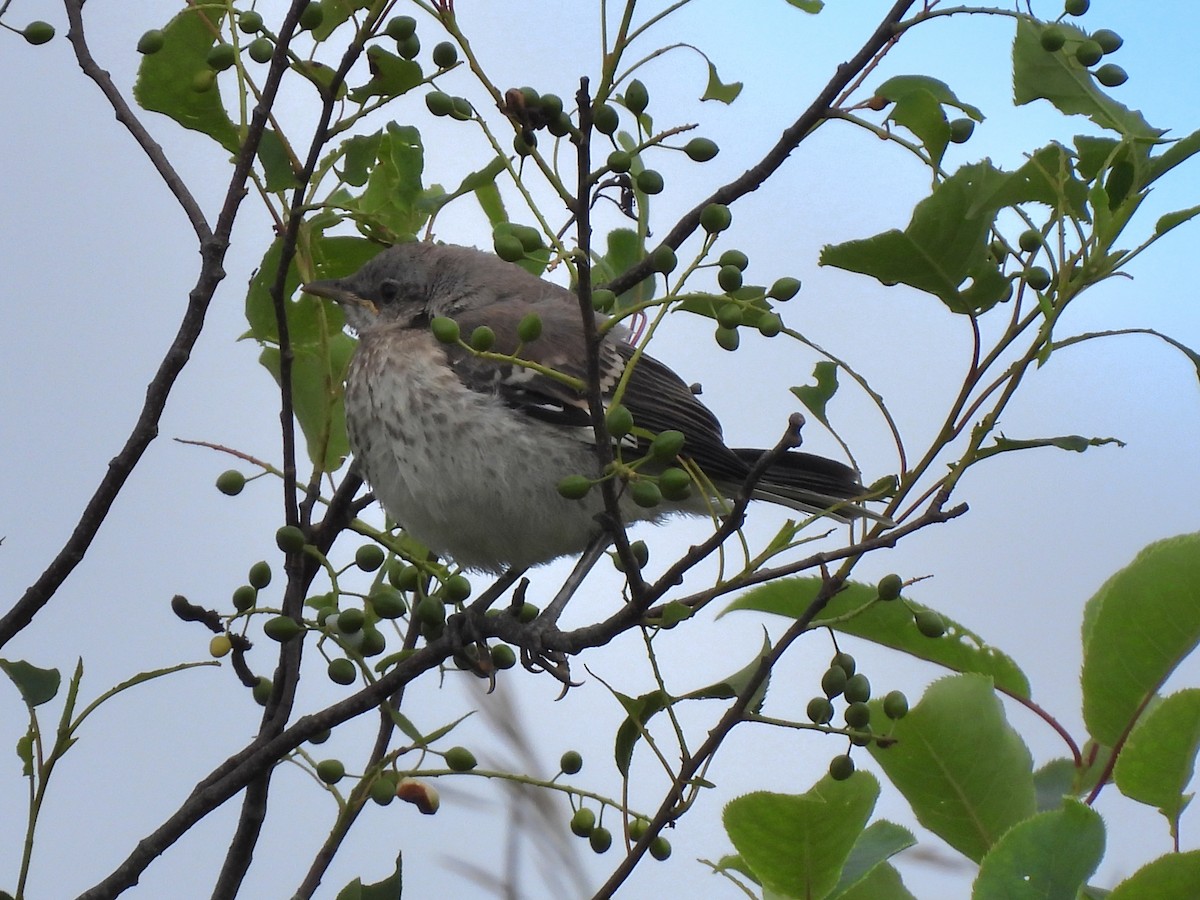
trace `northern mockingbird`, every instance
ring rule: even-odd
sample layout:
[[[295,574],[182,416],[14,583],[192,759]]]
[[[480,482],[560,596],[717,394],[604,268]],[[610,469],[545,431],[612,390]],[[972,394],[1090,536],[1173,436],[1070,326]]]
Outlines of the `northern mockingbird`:
[[[389,515],[415,539],[466,568],[491,572],[526,568],[583,551],[601,538],[602,491],[594,489],[581,499],[566,499],[557,488],[566,476],[599,477],[595,440],[585,392],[586,352],[580,309],[575,295],[489,253],[463,247],[412,242],[384,250],[349,278],[306,283],[305,292],[337,301],[360,340],[346,379],[345,407],[350,446],[360,471]],[[685,438],[679,455],[703,472],[709,486],[694,485],[689,498],[643,508],[624,489],[619,506],[625,521],[656,520],[673,513],[708,515],[716,503],[736,494],[763,450],[727,448],[717,419],[672,370],[644,353],[634,364],[620,398],[640,432],[680,431]],[[754,497],[844,521],[861,516],[880,518],[852,501],[865,493],[856,473],[842,463],[791,450],[772,464],[754,488]],[[607,405],[635,352],[624,329],[612,329],[600,343],[600,388]],[[434,317],[454,318],[464,339],[482,325],[494,331],[493,353],[512,354],[541,368],[482,357],[462,343],[441,343],[429,327]],[[522,342],[518,325],[532,312],[541,318],[541,336]],[[642,457],[647,440],[627,436],[625,459]],[[571,385],[547,373],[549,369],[575,380]],[[661,472],[665,464],[638,472]]]

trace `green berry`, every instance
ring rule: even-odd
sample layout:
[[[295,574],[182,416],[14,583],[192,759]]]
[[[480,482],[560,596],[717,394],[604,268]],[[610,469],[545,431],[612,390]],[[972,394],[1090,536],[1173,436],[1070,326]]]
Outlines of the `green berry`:
[[[655,860],[664,861],[669,858],[672,852],[672,848],[668,840],[661,835],[657,835],[652,841],[648,849],[651,855]]]
[[[302,12],[299,18],[299,26],[301,30],[312,30],[317,28],[322,24],[324,17],[324,11],[320,3],[315,1],[308,3]]]
[[[848,703],[864,703],[869,700],[871,695],[870,682],[865,675],[860,673],[851,675],[847,680],[843,692]]]
[[[247,53],[254,62],[262,64],[270,61],[274,52],[274,46],[269,38],[263,37],[259,37],[250,42],[247,49]]]
[[[846,671],[839,666],[831,666],[823,675],[821,681],[821,687],[827,697],[831,699],[841,694],[845,688],[848,678]]]
[[[745,271],[749,264],[748,257],[743,251],[732,249],[722,253],[718,261],[718,265],[722,267],[728,266],[732,266],[736,268],[740,271]]]
[[[628,85],[623,98],[625,106],[635,115],[640,115],[647,108],[649,100],[647,87],[640,80],[634,79]]]
[[[250,585],[256,589],[261,590],[265,588],[270,584],[272,577],[272,573],[270,565],[265,561],[259,561],[251,566],[249,570],[247,579]]]
[[[210,641],[209,650],[210,654],[213,658],[218,659],[228,655],[232,648],[232,643],[228,634],[223,633],[214,636]]]
[[[907,714],[909,707],[908,701],[906,695],[902,692],[898,690],[893,690],[886,695],[883,701],[883,709],[887,717],[894,720],[902,718]]]
[[[636,176],[635,181],[637,189],[648,195],[654,195],[660,193],[664,188],[664,180],[662,175],[654,169],[645,169]]]
[[[608,829],[602,826],[598,826],[594,828],[589,836],[589,843],[593,851],[598,854],[602,854],[608,851],[612,844],[612,834]]]
[[[651,481],[642,479],[631,483],[630,488],[630,496],[637,505],[644,508],[654,508],[662,502],[662,494],[658,485]]]
[[[717,280],[721,289],[727,292],[732,292],[741,288],[743,281],[742,270],[733,265],[722,265],[718,271]]]
[[[616,438],[621,438],[630,433],[635,425],[632,414],[624,404],[615,403],[610,405],[605,414],[605,423],[606,429],[610,435]]]
[[[719,152],[719,147],[715,142],[706,138],[698,137],[692,139],[684,146],[684,153],[692,160],[698,162],[706,162],[714,158]]]
[[[193,91],[197,93],[204,93],[212,89],[216,82],[216,72],[210,68],[207,68],[196,71],[192,77],[190,86]]]
[[[531,133],[527,135],[523,132],[514,133],[513,144],[514,151],[518,156],[523,157],[530,155],[537,145],[537,136]]]
[[[388,805],[395,799],[396,783],[393,777],[388,774],[382,774],[371,784],[370,791],[370,796],[372,800],[379,805],[384,806]]]
[[[328,759],[318,762],[315,768],[317,777],[324,783],[330,785],[335,784],[345,776],[345,769],[344,765],[340,760],[334,759]]]
[[[564,112],[551,119],[546,127],[550,134],[556,137],[563,137],[570,133],[572,129],[572,124],[570,119]]]
[[[642,540],[638,540],[630,543],[630,550],[639,569],[644,569],[648,562],[649,552],[646,542]],[[625,572],[625,567],[619,555],[614,553],[612,557],[616,569],[621,572]]]
[[[238,26],[239,30],[246,34],[250,34],[255,33],[261,30],[263,26],[263,17],[256,11],[250,10],[239,13]]]
[[[731,352],[736,350],[740,343],[740,333],[735,329],[727,328],[722,326],[718,326],[715,332],[715,339],[717,343],[721,348]]]
[[[732,214],[728,206],[721,204],[709,204],[701,211],[700,222],[701,226],[710,234],[716,234],[729,228],[732,222]]]
[[[830,666],[839,666],[844,670],[848,677],[854,675],[856,670],[856,660],[851,654],[844,652],[837,652],[830,661]]]
[[[264,707],[269,700],[273,691],[273,684],[272,680],[263,676],[260,676],[252,689],[252,695],[255,702]]]
[[[264,624],[263,629],[266,636],[278,642],[283,643],[295,637],[303,630],[302,626],[289,616],[280,615],[270,619]]]
[[[517,224],[511,224],[512,233],[521,241],[523,249],[527,252],[532,252],[537,250],[543,246],[542,237],[541,233],[538,229],[528,226]]]
[[[1034,290],[1039,291],[1045,290],[1051,283],[1052,278],[1050,272],[1043,267],[1034,266],[1025,270],[1024,279],[1027,285]]]
[[[762,335],[769,338],[777,335],[783,330],[783,324],[781,319],[776,313],[765,313],[760,315],[756,323],[756,326]]]
[[[717,307],[716,314],[716,320],[723,328],[732,329],[737,327],[743,323],[743,309],[739,304],[732,302],[726,302]],[[740,279],[740,272],[738,276]]]
[[[419,54],[421,45],[417,34],[413,34],[397,42],[397,54],[402,58],[408,60],[412,60]]]
[[[853,702],[848,705],[844,712],[844,718],[847,725],[850,729],[860,730],[869,725],[870,719],[870,707],[864,702]]]
[[[31,22],[25,27],[21,33],[27,42],[32,45],[41,45],[46,43],[52,39],[55,34],[55,30],[53,26],[47,22],[38,20]]]
[[[446,766],[453,771],[460,772],[469,771],[477,767],[477,761],[473,753],[467,748],[460,746],[455,746],[446,751],[445,756]]]
[[[430,328],[436,340],[444,344],[453,344],[459,341],[460,335],[459,327],[456,321],[448,317],[438,316],[431,319]]]
[[[365,615],[362,609],[352,607],[339,612],[337,618],[337,630],[343,634],[349,635],[361,631],[365,623]]]
[[[833,704],[825,697],[813,697],[807,705],[806,712],[809,719],[816,724],[826,724],[831,721],[834,713]]]
[[[235,496],[241,493],[246,483],[246,478],[240,471],[232,469],[220,474],[216,480],[216,487],[222,493],[228,496]]]
[[[616,109],[608,104],[599,104],[593,110],[593,124],[596,130],[606,135],[610,135],[615,132],[619,124],[619,117]]]
[[[331,729],[327,728],[313,735],[308,739],[308,743],[315,745],[319,745],[325,743],[331,736]]]
[[[578,773],[582,769],[583,761],[581,754],[578,751],[570,750],[563,753],[560,759],[560,768],[563,773],[569,775],[573,775]]]
[[[163,32],[157,29],[153,29],[145,32],[138,41],[136,47],[137,51],[144,55],[151,55],[161,50],[165,43],[165,37]]]
[[[393,587],[379,586],[369,595],[368,600],[375,615],[381,619],[394,619],[403,615],[407,610],[407,605],[401,592]]]
[[[883,601],[891,601],[899,598],[903,584],[901,577],[893,573],[884,576],[879,582],[877,588],[878,598]]]
[[[286,525],[278,529],[275,536],[277,547],[285,553],[297,553],[303,550],[305,543],[305,537],[303,531],[296,526]]]
[[[354,682],[357,677],[357,669],[351,660],[344,658],[339,658],[331,661],[328,666],[327,670],[327,674],[331,681],[341,685],[348,685]]]
[[[517,619],[520,624],[528,624],[538,617],[540,611],[539,607],[532,603],[528,602],[524,602],[517,613]]]
[[[490,654],[492,662],[496,669],[501,670],[511,669],[516,663],[516,654],[512,647],[506,644],[496,644],[490,648]]]
[[[437,44],[432,51],[432,61],[441,69],[448,69],[456,63],[458,58],[457,49],[453,43],[445,41]]]
[[[454,106],[452,97],[444,92],[435,90],[425,95],[425,101],[427,108],[432,115],[440,117],[446,116],[451,114]]]
[[[691,494],[691,477],[685,470],[677,467],[669,467],[663,471],[659,477],[659,488],[664,498],[673,501],[681,501],[688,498]]]
[[[559,117],[563,111],[563,101],[557,94],[549,93],[541,96],[540,100],[541,112],[548,119],[553,119]]]
[[[452,106],[451,117],[459,121],[465,121],[471,119],[474,113],[473,109],[469,101],[462,97],[452,97]]]
[[[628,830],[630,840],[636,842],[641,839],[649,828],[649,821],[641,817],[637,817],[629,823]]]
[[[651,256],[651,266],[654,271],[663,274],[668,274],[676,268],[678,263],[677,255],[673,249],[665,244],[655,249]]]
[[[835,757],[831,760],[829,767],[829,774],[834,780],[839,781],[848,779],[854,772],[854,763],[852,758],[848,754]]]
[[[1065,0],[1064,9],[1065,13],[1072,16],[1082,16],[1087,12],[1090,6],[1090,0]]]
[[[373,543],[360,546],[355,553],[355,565],[364,572],[374,572],[382,566],[385,560],[385,553],[378,545]]]
[[[1109,54],[1114,52],[1122,46],[1124,42],[1122,37],[1115,32],[1109,29],[1100,29],[1093,33],[1090,37],[1100,45],[1105,54]]]
[[[389,20],[385,28],[385,33],[394,40],[399,41],[406,39],[414,34],[417,26],[416,20],[409,16],[398,16]]]
[[[1099,44],[1093,40],[1088,39],[1082,42],[1076,47],[1075,56],[1078,62],[1085,67],[1089,67],[1100,61],[1103,55],[1103,51]]]
[[[797,279],[790,277],[784,277],[775,281],[767,293],[767,297],[781,302],[785,302],[793,298],[798,292],[801,286],[801,282]]]
[[[206,57],[206,64],[215,71],[223,71],[231,68],[236,60],[236,49],[229,43],[216,43],[209,51]]]
[[[614,292],[606,289],[598,289],[592,291],[592,304],[594,309],[599,312],[606,313],[610,312],[615,306],[617,297]]]
[[[419,567],[406,565],[400,560],[394,560],[389,566],[388,576],[392,585],[402,591],[412,591],[416,589],[420,579],[420,571]]]
[[[1060,50],[1064,45],[1066,41],[1066,36],[1062,29],[1055,26],[1047,26],[1042,31],[1039,40],[1043,49],[1049,52],[1054,52]]]
[[[524,258],[526,252],[522,243],[516,235],[509,233],[494,235],[494,248],[497,256],[508,262],[515,262]]]
[[[531,312],[525,315],[519,322],[517,328],[517,335],[519,340],[523,343],[530,343],[535,341],[542,335],[542,321],[540,315]]]
[[[460,603],[468,598],[472,591],[472,586],[468,578],[460,574],[456,574],[447,578],[443,584],[443,602],[452,603]]]
[[[1128,75],[1122,67],[1114,64],[1109,63],[1098,68],[1095,73],[1096,79],[1103,85],[1107,87],[1116,87],[1125,83],[1128,79]]]
[[[666,430],[661,432],[652,440],[649,450],[652,457],[656,460],[664,462],[674,460],[682,449],[686,438],[682,432],[675,430]]]
[[[945,634],[946,628],[944,621],[940,615],[933,610],[923,609],[916,613],[915,620],[916,627],[925,637],[938,638]]]
[[[445,606],[437,597],[425,596],[414,607],[414,612],[419,622],[426,626],[435,627],[445,622]]]
[[[630,170],[632,163],[632,156],[627,152],[620,150],[614,150],[607,158],[607,166],[612,172],[619,173],[624,173]]]
[[[581,475],[570,475],[560,480],[556,486],[558,493],[566,499],[575,500],[582,499],[590,490],[592,486],[592,481]]]
[[[949,121],[950,135],[950,141],[959,144],[965,143],[972,135],[975,127],[975,123],[972,119],[963,117]]]
[[[595,827],[596,817],[594,811],[586,807],[581,807],[575,812],[570,821],[570,829],[572,833],[579,837],[587,837],[591,835]]]
[[[251,585],[242,585],[233,591],[232,600],[233,604],[236,610],[240,612],[244,612],[250,609],[255,605],[257,597],[257,591]]]
[[[1030,253],[1035,252],[1041,248],[1043,244],[1043,237],[1040,231],[1036,229],[1029,229],[1021,233],[1018,239],[1018,245],[1023,252]]]
[[[496,336],[494,330],[488,326],[484,325],[480,325],[473,330],[469,339],[469,343],[472,349],[482,353],[491,350],[495,343]]]

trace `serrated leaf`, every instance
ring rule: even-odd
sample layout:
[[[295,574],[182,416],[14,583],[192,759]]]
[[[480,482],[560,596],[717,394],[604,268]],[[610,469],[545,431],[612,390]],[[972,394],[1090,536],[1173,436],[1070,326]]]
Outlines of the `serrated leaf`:
[[[708,84],[700,100],[715,100],[730,105],[739,95],[744,85],[740,82],[732,82],[727,84],[722,82],[715,66],[712,62],[708,60]]]
[[[298,182],[292,166],[292,158],[286,146],[276,131],[266,128],[263,132],[257,154],[264,171],[264,187],[269,192],[283,191],[294,187]]]
[[[1008,829],[1032,815],[1036,809],[1031,756],[1018,733],[1008,724],[990,679],[973,673],[946,677],[932,684],[917,705],[903,718],[895,722],[891,734],[897,742],[884,750],[873,744],[867,748],[877,764],[908,801],[920,823],[972,860],[979,861]]]
[[[1073,799],[1067,801],[1061,809],[1040,813],[1013,826],[984,857],[973,887],[972,900],[1076,900],[1080,890],[1099,865],[1105,846],[1105,827],[1100,815],[1083,803]]]
[[[889,863],[884,863],[872,869],[867,876],[845,892],[833,896],[829,900],[918,900],[905,886],[898,871]]]
[[[1077,769],[1072,759],[1060,758],[1047,763],[1035,771],[1034,778],[1038,812],[1060,809],[1063,805],[1064,798],[1077,794],[1076,781]]]
[[[1143,867],[1113,889],[1107,900],[1187,900],[1195,900],[1196,885],[1200,883],[1200,850],[1165,855]]]
[[[1145,182],[1148,185],[1200,151],[1200,129],[1170,144],[1162,153],[1148,160]]]
[[[1081,453],[1092,447],[1115,444],[1119,447],[1125,447],[1125,442],[1111,437],[1105,438],[1093,437],[1089,438],[1078,435],[1072,435],[1031,439],[1010,439],[1002,435],[996,437],[993,444],[979,450],[979,459],[1002,453],[1035,448],[1052,447],[1063,450]]]
[[[888,821],[877,821],[868,826],[859,836],[843,867],[838,883],[829,896],[830,900],[852,895],[853,891],[871,880],[870,876],[893,856],[916,844],[916,839],[908,829]]]
[[[428,219],[428,212],[420,205],[424,190],[422,183],[424,152],[419,132],[415,127],[399,125],[393,122],[388,124],[379,144],[377,161],[368,178],[366,188],[353,206],[367,219],[366,223],[372,235],[390,244],[398,243],[417,234]]]
[[[763,642],[757,655],[741,669],[729,676],[705,687],[682,695],[679,699],[731,699],[742,693],[760,669],[762,661],[771,651],[769,636],[764,632]],[[755,712],[759,711],[764,700],[770,679],[765,679],[747,705],[747,709]]]
[[[1196,648],[1200,635],[1200,534],[1194,533],[1159,541],[1143,549],[1131,564],[1110,578],[1088,602],[1084,614],[1082,687],[1084,720],[1093,738],[1106,745],[1117,746],[1142,709],[1177,665]]]
[[[316,41],[324,41],[340,25],[351,17],[355,11],[362,9],[368,9],[373,5],[372,0],[319,0],[323,13],[321,24],[310,32]]]
[[[402,854],[397,854],[394,872],[382,881],[366,885],[362,883],[361,878],[356,878],[338,893],[337,900],[401,900],[403,879],[402,874]]]
[[[373,96],[394,97],[399,96],[420,85],[423,80],[423,74],[419,64],[411,60],[404,59],[374,43],[366,49],[368,65],[372,78],[365,84],[348,92],[348,98],[355,103],[363,103]]]
[[[741,857],[765,888],[788,897],[824,897],[834,888],[844,865],[869,818],[879,793],[879,785],[874,776],[862,771],[843,781],[835,781],[827,776],[802,796],[757,791],[735,799],[726,806],[722,817],[727,833]]]
[[[1178,818],[1192,797],[1183,793],[1193,778],[1197,754],[1200,749],[1200,689],[1192,688],[1170,695],[1154,706],[1141,718],[1120,753],[1114,771],[1114,780],[1121,792],[1132,799],[1156,807],[1170,823],[1172,834],[1178,834]]]
[[[449,193],[443,192],[430,202],[426,203],[425,207],[430,214],[434,213],[452,201],[471,192],[478,194],[489,186],[495,186],[495,180],[506,168],[504,159],[497,157],[481,169],[477,170],[466,175],[455,190]]]
[[[951,136],[949,124],[943,112],[941,105],[933,95],[924,90],[913,90],[905,93],[896,100],[888,117],[892,121],[912,132],[926,149],[934,166],[939,166]]]
[[[938,104],[955,107],[977,122],[985,120],[981,110],[960,100],[946,83],[932,77],[920,75],[903,75],[889,78],[874,91],[875,95],[893,102],[899,102],[911,94],[920,93],[933,97]]]
[[[356,135],[345,140],[337,151],[341,154],[341,168],[338,174],[348,184],[355,187],[361,187],[365,185],[378,156],[379,145],[382,139],[382,131],[369,135]]]
[[[942,638],[930,639],[916,629],[912,614],[903,602],[871,602],[878,596],[875,586],[849,581],[812,622],[816,625],[824,625],[944,666],[959,672],[986,675],[998,686],[1017,697],[1028,698],[1030,693],[1029,681],[1013,660],[964,627],[944,617],[948,631]],[[794,618],[802,616],[821,590],[821,578],[813,576],[778,579],[749,590],[726,607],[720,615],[736,610],[754,610]],[[858,610],[862,611],[850,618],[842,618]]]
[[[814,371],[815,385],[791,387],[791,391],[817,420],[829,428],[826,410],[827,403],[831,400],[838,388],[837,373],[837,365],[829,361],[822,361],[815,364]]]
[[[55,697],[61,684],[61,672],[56,668],[45,669],[37,667],[23,660],[8,660],[0,659],[0,670],[4,671],[19,691],[25,704],[32,709],[47,702]]]

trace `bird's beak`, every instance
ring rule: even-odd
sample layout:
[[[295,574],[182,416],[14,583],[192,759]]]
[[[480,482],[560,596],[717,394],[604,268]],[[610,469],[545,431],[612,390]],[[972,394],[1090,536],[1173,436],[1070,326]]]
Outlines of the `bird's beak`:
[[[371,301],[358,295],[346,287],[342,281],[335,279],[309,282],[301,286],[304,293],[332,300],[340,304],[347,304],[359,306],[366,309],[373,314],[377,314],[378,310],[375,304]]]

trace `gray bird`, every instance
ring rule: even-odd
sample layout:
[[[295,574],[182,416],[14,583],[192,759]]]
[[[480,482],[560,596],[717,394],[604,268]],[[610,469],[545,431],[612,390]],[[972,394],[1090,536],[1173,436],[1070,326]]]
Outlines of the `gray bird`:
[[[385,249],[349,278],[306,283],[305,292],[338,301],[359,341],[346,378],[345,409],[350,446],[360,472],[388,514],[415,539],[466,568],[494,572],[523,569],[583,551],[601,539],[602,492],[592,489],[583,500],[565,499],[556,486],[569,475],[597,476],[595,441],[585,393],[576,387],[586,380],[586,349],[579,305],[575,295],[489,253],[457,246],[412,242]],[[762,450],[727,448],[717,419],[672,370],[644,353],[635,363],[621,398],[638,428],[655,434],[674,429],[686,436],[680,456],[694,463],[722,496],[710,497],[695,489],[689,499],[644,508],[621,496],[624,521],[658,520],[671,513],[710,515],[715,501],[736,495]],[[754,489],[753,497],[843,521],[862,516],[885,521],[853,501],[865,492],[855,472],[841,463],[791,450],[769,467]],[[454,318],[465,336],[484,324],[495,332],[494,352],[510,354],[578,380],[574,386],[518,363],[486,359],[459,344],[441,344],[431,332],[430,321],[439,316]],[[622,329],[612,329],[600,343],[600,388],[607,403],[635,352]],[[518,339],[518,323],[531,312],[541,317],[541,336],[524,344]]]

